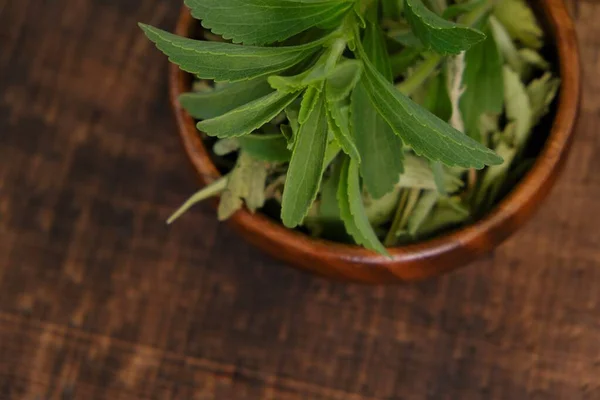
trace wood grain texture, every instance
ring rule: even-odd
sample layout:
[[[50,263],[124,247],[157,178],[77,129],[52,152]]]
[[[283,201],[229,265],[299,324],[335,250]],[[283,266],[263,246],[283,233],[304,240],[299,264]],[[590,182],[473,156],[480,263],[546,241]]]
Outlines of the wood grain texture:
[[[0,399],[74,399],[93,400],[166,399],[379,400],[402,399],[600,399],[600,230],[600,178],[600,140],[596,130],[600,122],[600,2],[580,1],[578,26],[584,65],[584,97],[579,131],[565,172],[546,204],[528,225],[488,257],[446,277],[401,287],[375,288],[332,283],[297,272],[260,253],[217,222],[209,205],[198,206],[170,229],[162,223],[168,215],[198,184],[182,153],[167,99],[167,62],[141,35],[134,23],[141,20],[172,30],[181,2],[169,0],[0,0]]]

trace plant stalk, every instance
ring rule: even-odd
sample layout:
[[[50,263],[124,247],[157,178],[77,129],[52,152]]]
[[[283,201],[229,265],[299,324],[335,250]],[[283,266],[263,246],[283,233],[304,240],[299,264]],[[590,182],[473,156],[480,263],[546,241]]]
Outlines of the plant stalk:
[[[409,96],[425,82],[437,69],[443,58],[441,55],[432,53],[424,60],[406,80],[396,85],[396,88],[401,92],[407,96]]]

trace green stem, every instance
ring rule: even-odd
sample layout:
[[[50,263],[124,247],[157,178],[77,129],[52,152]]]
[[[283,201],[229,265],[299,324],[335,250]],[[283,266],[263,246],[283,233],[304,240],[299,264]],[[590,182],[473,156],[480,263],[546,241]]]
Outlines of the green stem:
[[[495,1],[493,0],[489,0],[480,6],[474,9],[461,17],[458,22],[465,25],[470,27],[474,27],[483,17],[493,9]]]
[[[401,222],[404,208],[408,200],[408,190],[403,190],[399,201],[396,210],[392,224],[384,240],[384,246],[389,247],[395,245],[396,241],[396,233],[400,227]]]
[[[347,43],[345,39],[339,38],[334,41],[330,49],[330,52],[327,58],[325,67],[327,71],[331,71],[335,66],[346,48]]]
[[[436,71],[438,66],[442,60],[442,56],[434,53],[429,55],[416,69],[412,75],[402,82],[396,85],[396,88],[401,92],[407,96],[409,96],[418,88]]]
[[[227,176],[223,176],[197,192],[184,203],[178,210],[174,212],[172,216],[168,219],[167,224],[171,224],[173,222],[193,206],[193,205],[210,197],[216,196],[223,192],[226,189],[228,178]]]

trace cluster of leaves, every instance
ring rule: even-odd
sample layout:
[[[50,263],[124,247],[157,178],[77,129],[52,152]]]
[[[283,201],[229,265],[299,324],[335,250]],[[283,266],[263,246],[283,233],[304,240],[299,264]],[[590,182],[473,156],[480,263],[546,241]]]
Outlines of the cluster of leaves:
[[[237,151],[237,163],[226,176],[199,191],[173,216],[172,220],[201,199],[220,194],[219,219],[226,219],[245,204],[252,212],[273,198],[280,207],[282,223],[291,229],[302,224],[316,235],[351,241],[386,255],[386,247],[417,238],[468,219],[474,210],[493,203],[512,165],[517,161],[532,129],[546,111],[559,85],[549,72],[538,78],[539,71],[550,68],[536,50],[542,46],[542,32],[524,0],[469,0],[448,4],[447,0],[185,0],[194,15],[218,40],[198,40],[180,37],[147,25],[140,25],[150,40],[183,70],[193,74],[202,82],[213,81],[215,85],[181,96],[181,104],[198,121],[198,130],[217,139],[213,152],[220,156]]]

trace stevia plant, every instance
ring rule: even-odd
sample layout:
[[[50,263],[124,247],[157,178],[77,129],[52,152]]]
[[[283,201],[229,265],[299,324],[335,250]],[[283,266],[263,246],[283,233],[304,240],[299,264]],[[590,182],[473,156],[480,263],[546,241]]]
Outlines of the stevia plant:
[[[170,223],[197,202],[220,194],[219,219],[227,219],[244,205],[253,212],[263,207],[267,201],[277,205],[282,223],[290,229],[301,225],[314,235],[344,241],[351,241],[385,255],[387,247],[429,236],[448,227],[465,223],[490,208],[511,180],[528,163],[524,150],[533,128],[547,112],[560,83],[539,51],[543,45],[543,33],[525,0],[188,0],[184,2],[206,30],[203,40],[181,37],[147,25],[139,24],[149,39],[175,64],[198,78],[193,91],[180,96],[181,105],[197,120],[200,133],[218,139],[212,148],[216,157],[238,154],[227,175],[197,192],[170,218]]]

